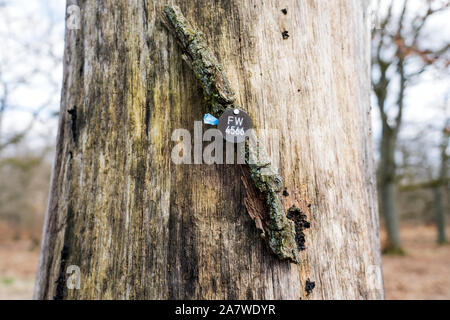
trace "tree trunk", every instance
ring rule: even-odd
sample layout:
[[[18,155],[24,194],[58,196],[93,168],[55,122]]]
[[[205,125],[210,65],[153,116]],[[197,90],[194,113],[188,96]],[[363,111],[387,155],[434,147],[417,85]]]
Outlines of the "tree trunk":
[[[442,186],[440,186],[433,188],[434,204],[435,221],[436,221],[438,235],[437,236],[437,241],[439,244],[443,244],[447,243],[446,233],[445,226],[446,228],[445,220],[445,216],[442,195]]]
[[[380,188],[380,192],[382,211],[384,215],[386,225],[386,229],[388,237],[388,243],[386,247],[386,251],[394,253],[394,252],[401,251],[401,241],[399,231],[399,220],[397,215],[396,200],[396,184],[392,182],[388,183],[384,183]]]
[[[396,194],[397,190],[396,179],[395,150],[397,136],[396,131],[390,127],[387,123],[383,123],[381,144],[380,147],[380,161],[378,171],[378,181],[380,193],[381,210],[384,217],[387,232],[388,240],[385,251],[391,253],[402,253],[401,242],[399,231],[399,221],[396,203]]]
[[[449,121],[447,121],[443,131],[442,143],[440,147],[441,151],[441,162],[439,174],[439,184],[433,188],[434,202],[434,206],[435,216],[438,234],[437,237],[437,242],[440,244],[446,244],[447,242],[445,216],[445,204],[443,198],[443,194],[442,190],[448,187],[447,177],[448,165],[448,158],[447,152],[450,135],[448,130],[449,124],[448,126]]]
[[[370,131],[369,27],[367,1],[285,1],[282,6],[275,0],[266,1],[210,0],[176,1],[184,14],[203,34],[219,60],[235,91],[238,104],[246,108],[256,128],[277,128],[280,139],[279,172],[289,195],[283,199],[286,209],[294,204],[306,214],[312,228],[305,231],[306,245],[299,265],[281,260],[269,251],[244,206],[245,189],[241,181],[242,169],[236,165],[175,165],[171,160],[171,134],[175,129],[186,128],[193,132],[194,121],[202,119],[208,108],[194,74],[181,57],[182,53],[175,39],[161,24],[163,1],[122,1],[80,1],[81,30],[67,30],[64,64],[64,79],[57,151],[34,298],[95,299],[250,299],[350,299],[383,298],[378,228],[378,216]],[[73,265],[80,269],[80,290],[70,289],[65,283],[71,275],[66,269]],[[289,38],[283,40],[282,31],[288,31]],[[271,137],[262,137],[267,146]]]

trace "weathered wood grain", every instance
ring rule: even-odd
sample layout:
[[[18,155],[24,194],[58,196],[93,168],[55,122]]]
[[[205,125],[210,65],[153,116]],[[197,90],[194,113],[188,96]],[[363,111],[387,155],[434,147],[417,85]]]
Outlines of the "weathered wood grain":
[[[377,209],[369,119],[369,17],[365,1],[255,1],[217,0],[171,1],[201,30],[228,76],[238,104],[246,107],[256,128],[277,128],[280,136],[280,170],[289,194],[284,200],[285,210],[294,205],[307,215],[311,228],[305,231],[306,250],[302,251],[301,266],[281,261],[267,249],[244,206],[245,190],[241,180],[241,168],[236,165],[174,165],[170,160],[172,130],[179,128],[193,129],[193,120],[200,120],[208,107],[195,76],[181,57],[180,47],[161,24],[160,17],[165,1],[108,1],[78,1],[82,17],[81,30],[67,30],[64,61],[64,76],[57,150],[35,293],[35,298],[96,299],[236,298],[273,299],[358,299],[383,297],[382,284],[366,270],[380,265]],[[81,290],[71,290],[65,286],[66,267],[77,264],[81,271]],[[307,278],[315,282],[315,288],[309,296],[305,288]],[[274,143],[267,135],[262,138],[270,150]],[[287,40],[281,36],[285,29],[290,33]],[[286,16],[280,11],[287,7]]]

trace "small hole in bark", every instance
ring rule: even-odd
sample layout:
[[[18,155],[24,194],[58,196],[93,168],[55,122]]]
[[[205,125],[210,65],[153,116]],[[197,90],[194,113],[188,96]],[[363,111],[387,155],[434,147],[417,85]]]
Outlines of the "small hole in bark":
[[[285,189],[284,187],[283,193],[282,193],[284,197],[285,195],[285,197],[289,196],[289,194],[286,187]]]
[[[282,36],[284,40],[285,40],[289,38],[288,30],[287,32],[286,30],[282,32]]]
[[[280,11],[285,15],[287,14],[287,9],[285,8]]]

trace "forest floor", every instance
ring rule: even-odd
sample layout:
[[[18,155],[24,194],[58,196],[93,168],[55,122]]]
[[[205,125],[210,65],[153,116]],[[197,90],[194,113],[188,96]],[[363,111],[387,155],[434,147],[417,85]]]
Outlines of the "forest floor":
[[[383,256],[383,267],[386,293],[387,299],[450,299],[450,245],[440,246],[435,244],[436,229],[432,226],[403,226],[401,234],[406,252],[406,256]],[[39,254],[37,244],[28,240],[12,240],[8,235],[6,230],[0,224],[0,300],[7,299],[31,299],[32,295]],[[381,239],[385,238],[384,232]],[[447,234],[450,234],[450,227]]]
[[[383,269],[386,294],[386,299],[417,299],[421,300],[438,299],[450,299],[450,245],[438,245],[436,242],[436,230],[435,226],[406,226],[401,228],[401,236],[406,254],[402,256],[383,255]],[[447,228],[447,235],[450,236],[450,228]],[[382,242],[385,238],[385,234],[382,231]]]
[[[12,230],[7,224],[0,222],[0,300],[11,299],[31,299],[33,291],[36,272],[39,255],[39,247],[38,242],[29,240],[30,237]]]

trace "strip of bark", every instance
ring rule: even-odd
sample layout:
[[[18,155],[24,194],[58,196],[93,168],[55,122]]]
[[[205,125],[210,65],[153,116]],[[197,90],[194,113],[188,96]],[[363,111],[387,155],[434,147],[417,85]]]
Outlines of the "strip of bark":
[[[255,221],[256,227],[262,231],[262,235],[272,252],[282,260],[286,260],[296,263],[300,263],[300,255],[296,241],[295,224],[287,218],[282,202],[283,181],[281,177],[273,167],[262,142],[257,139],[256,135],[252,133],[245,145],[245,167],[243,171],[242,181],[247,193],[244,203],[251,218]],[[229,81],[215,55],[208,47],[202,33],[194,28],[185,18],[177,6],[168,6],[164,8],[163,23],[175,36],[183,52],[183,58],[192,69],[203,88],[205,97],[211,107],[210,113],[219,118],[226,109],[242,108],[235,104],[235,96]]]

